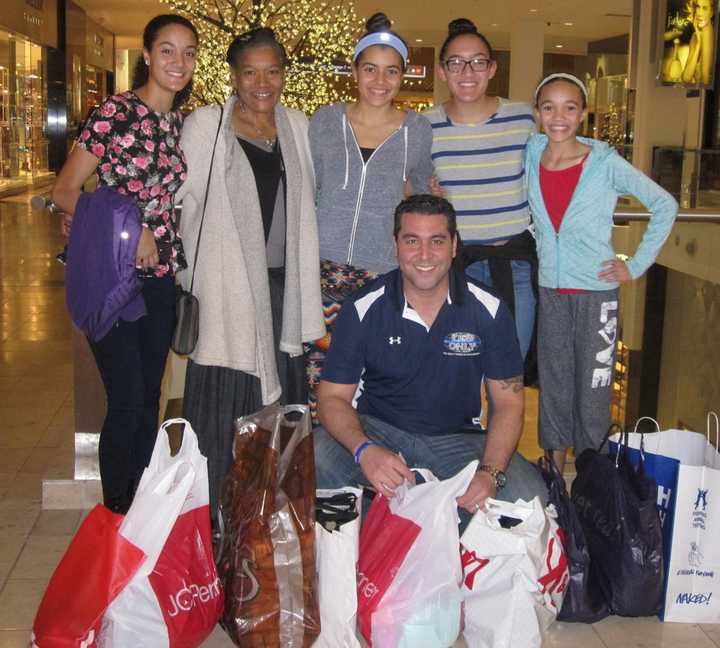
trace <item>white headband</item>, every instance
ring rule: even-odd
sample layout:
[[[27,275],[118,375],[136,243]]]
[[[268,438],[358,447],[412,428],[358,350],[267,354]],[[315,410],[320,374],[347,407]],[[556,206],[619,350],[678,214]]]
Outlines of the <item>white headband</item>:
[[[384,45],[389,46],[396,50],[400,55],[403,61],[406,62],[408,58],[408,49],[401,39],[394,34],[387,32],[374,32],[364,36],[358,41],[353,58],[353,62],[357,60],[362,51],[374,45]]]
[[[534,98],[534,102],[537,103],[538,96],[541,89],[552,80],[559,79],[563,79],[571,82],[579,87],[583,94],[586,104],[588,101],[588,93],[584,83],[577,77],[568,73],[555,73],[549,75],[540,82],[535,91]]]

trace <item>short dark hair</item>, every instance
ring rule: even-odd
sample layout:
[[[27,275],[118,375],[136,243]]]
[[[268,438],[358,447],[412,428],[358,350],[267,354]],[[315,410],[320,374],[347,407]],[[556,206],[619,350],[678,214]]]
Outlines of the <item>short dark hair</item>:
[[[486,46],[490,59],[493,59],[493,49],[488,39],[481,33],[477,29],[474,23],[468,19],[464,18],[459,18],[452,21],[448,24],[448,34],[440,49],[439,58],[441,62],[445,61],[447,50],[450,44],[458,37],[467,34],[473,35],[480,39],[482,43]]]
[[[160,30],[169,25],[179,25],[188,29],[194,34],[197,43],[199,43],[199,34],[193,23],[186,18],[177,14],[162,14],[151,19],[144,28],[143,37],[143,47],[150,52]],[[136,61],[131,87],[133,91],[148,83],[149,70],[142,55]],[[176,93],[172,105],[172,110],[178,110],[191,96],[193,85],[192,78],[185,87]]]
[[[456,213],[451,203],[447,199],[427,194],[417,194],[408,197],[399,203],[395,210],[394,217],[394,227],[393,234],[396,239],[401,228],[403,214],[416,213],[426,215],[443,215],[446,217],[448,230],[453,240],[457,235]]]
[[[285,48],[282,43],[277,40],[275,33],[271,28],[265,27],[258,27],[245,32],[235,37],[228,49],[226,59],[233,68],[237,67],[240,58],[245,51],[252,48],[263,47],[270,47],[276,50],[279,59],[283,67],[287,66],[288,58]]]

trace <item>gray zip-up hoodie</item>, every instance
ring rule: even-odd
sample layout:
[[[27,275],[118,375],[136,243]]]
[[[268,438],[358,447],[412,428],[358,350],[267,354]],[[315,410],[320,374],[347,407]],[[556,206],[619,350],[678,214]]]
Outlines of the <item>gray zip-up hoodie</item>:
[[[428,192],[428,183],[433,171],[431,156],[432,130],[429,120],[413,111],[407,111],[403,125],[391,134],[373,153],[366,164],[363,159],[343,103],[337,103],[318,110],[310,121],[309,136],[316,177],[316,202],[321,258],[380,273],[387,272],[397,266],[392,238],[394,209],[404,197],[405,182],[409,179],[414,193]]]

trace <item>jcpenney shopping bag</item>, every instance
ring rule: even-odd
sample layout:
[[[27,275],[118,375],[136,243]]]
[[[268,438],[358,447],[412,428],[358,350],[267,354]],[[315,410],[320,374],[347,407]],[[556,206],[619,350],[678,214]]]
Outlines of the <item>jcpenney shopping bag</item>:
[[[199,451],[197,438],[189,423],[182,418],[165,421],[160,430],[149,466],[144,472],[132,505],[119,531],[133,538],[141,538],[147,558],[128,585],[108,609],[104,617],[98,641],[99,648],[197,648],[209,636],[219,619],[223,605],[223,594],[213,558],[210,525],[207,460]],[[173,424],[184,425],[182,444],[175,456],[171,454],[166,428]],[[153,484],[159,479],[171,480],[168,492],[158,493]]]
[[[538,497],[530,502],[519,500],[513,504],[488,498],[486,507],[475,514],[461,538],[463,577],[462,593],[465,607],[465,626],[463,634],[467,644],[473,648],[541,648],[543,634],[555,619],[561,607],[568,580],[567,563],[553,508],[544,509]],[[516,525],[505,529],[500,523],[501,517],[521,521]]]
[[[320,632],[316,587],[315,552],[315,473],[313,444],[308,407],[300,405],[271,405],[255,414],[237,419],[235,426],[235,462],[224,481],[221,496],[221,516],[225,527],[219,552],[218,567],[227,597],[222,623],[236,644],[245,647],[282,648],[310,648]]]
[[[717,452],[717,417],[715,416],[716,429],[715,447],[707,440],[703,461],[697,466],[681,462],[678,469],[677,486],[672,531],[670,557],[667,567],[667,580],[663,620],[694,623],[720,623],[720,508],[716,500],[720,492],[720,456]]]
[[[318,648],[361,648],[356,633],[357,597],[357,568],[360,533],[362,490],[349,487],[332,490],[316,490],[316,522],[315,526],[316,562],[321,628],[321,632],[313,647]]]
[[[86,517],[52,576],[37,612],[33,626],[32,648],[92,648],[97,646],[96,639],[104,612],[131,579],[145,559],[145,553],[129,538],[118,531],[124,516],[112,512],[102,505],[97,505]]]
[[[454,477],[440,482],[427,470],[415,471],[424,482],[413,485],[406,483],[397,489],[394,497],[389,500],[381,496],[375,498],[361,532],[358,572],[358,618],[361,632],[373,648],[445,648],[453,645],[460,632],[461,608],[460,584],[462,577],[459,550],[457,498],[465,493],[476,471],[478,462],[473,461]]]

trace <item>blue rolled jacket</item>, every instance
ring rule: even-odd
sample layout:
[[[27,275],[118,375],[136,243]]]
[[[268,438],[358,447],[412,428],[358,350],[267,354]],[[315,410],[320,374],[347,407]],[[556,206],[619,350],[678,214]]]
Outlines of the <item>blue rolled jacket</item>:
[[[674,198],[644,174],[630,164],[605,142],[578,136],[582,143],[592,147],[558,232],[556,232],[545,207],[539,180],[540,159],[548,140],[547,135],[533,135],[528,141],[525,156],[525,166],[528,185],[528,199],[534,224],[539,264],[539,285],[549,288],[575,288],[589,290],[609,290],[619,285],[599,280],[597,276],[602,269],[602,262],[615,258],[611,237],[614,213],[619,195],[634,195],[651,213],[650,223],[634,255],[626,262],[633,280],[643,274],[654,261],[670,232],[679,207]]]

